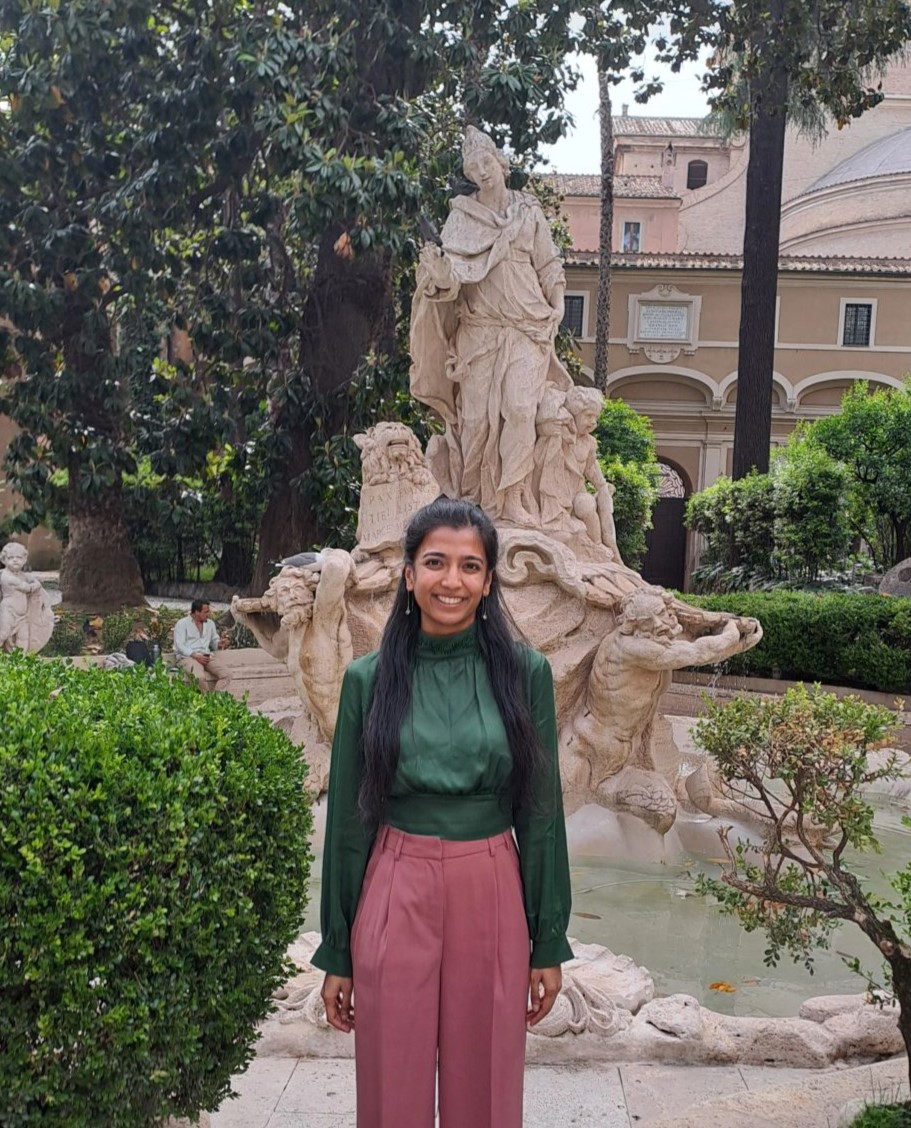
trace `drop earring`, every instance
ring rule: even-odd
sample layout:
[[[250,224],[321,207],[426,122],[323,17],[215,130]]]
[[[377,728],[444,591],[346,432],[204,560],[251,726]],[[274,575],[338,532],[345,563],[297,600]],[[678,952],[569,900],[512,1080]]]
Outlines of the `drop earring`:
[[[486,595],[482,597],[481,606],[481,615],[482,619],[487,620],[487,602],[488,598]]]
[[[409,589],[407,593],[405,614],[410,615],[412,611],[412,594]]]

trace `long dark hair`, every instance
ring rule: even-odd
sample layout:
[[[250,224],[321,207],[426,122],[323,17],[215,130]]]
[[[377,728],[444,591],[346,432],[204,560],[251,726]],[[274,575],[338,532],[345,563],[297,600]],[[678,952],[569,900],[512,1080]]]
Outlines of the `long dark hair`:
[[[507,613],[501,601],[496,570],[499,549],[497,531],[487,514],[475,504],[442,496],[415,513],[404,532],[404,563],[413,565],[424,538],[435,529],[475,527],[480,535],[492,583],[486,601],[486,618],[477,615],[478,639],[492,690],[507,736],[513,760],[509,794],[514,809],[533,807],[535,786],[545,766],[544,752],[532,719],[526,692],[525,655],[514,636]],[[381,641],[371,699],[367,712],[363,739],[364,767],[359,796],[360,814],[368,827],[375,828],[382,820],[397,769],[401,726],[410,702],[412,674],[420,629],[420,614],[406,614],[409,596],[403,573]]]

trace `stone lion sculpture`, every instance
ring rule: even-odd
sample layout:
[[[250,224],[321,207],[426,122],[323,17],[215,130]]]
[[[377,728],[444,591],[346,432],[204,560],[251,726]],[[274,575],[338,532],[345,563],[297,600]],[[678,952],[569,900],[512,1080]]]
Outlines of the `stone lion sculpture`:
[[[372,426],[366,433],[354,435],[354,441],[361,453],[362,483],[357,532],[358,557],[398,548],[405,524],[412,513],[438,496],[440,490],[427,465],[421,445],[412,431],[402,423],[382,422]]]

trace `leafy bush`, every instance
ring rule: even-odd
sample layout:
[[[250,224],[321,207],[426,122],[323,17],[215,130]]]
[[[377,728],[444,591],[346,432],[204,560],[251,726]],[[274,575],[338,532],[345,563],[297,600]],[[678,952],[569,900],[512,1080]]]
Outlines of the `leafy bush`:
[[[911,1128],[911,1102],[903,1104],[871,1106],[867,1108],[855,1119],[851,1123],[850,1128]]]
[[[748,578],[755,574],[764,576],[769,573],[774,546],[774,527],[775,513],[773,487],[769,476],[753,474],[735,481],[722,476],[706,489],[692,496],[687,505],[686,520],[689,527],[703,536],[705,543],[701,563],[704,568],[727,571],[740,567]]]
[[[602,466],[606,479],[614,484],[613,510],[617,537],[617,545],[622,560],[627,566],[637,568],[641,563],[646,551],[645,533],[652,525],[652,511],[657,498],[656,474],[648,464],[642,465],[632,462],[602,461]]]
[[[70,618],[58,617],[55,621],[55,625],[51,638],[42,651],[43,657],[70,657],[79,655],[82,651],[86,641],[85,633],[80,625]]]
[[[100,634],[102,649],[104,653],[111,653],[122,651],[130,638],[134,628],[134,617],[129,609],[120,612],[110,613],[104,616]]]
[[[725,673],[750,676],[777,677],[899,693],[911,692],[911,601],[875,595],[814,594],[797,592],[747,592],[707,596],[681,596],[686,602],[699,607],[759,618],[765,635],[756,647],[727,661],[722,668]]]
[[[158,643],[162,651],[171,650],[173,643],[172,633],[174,625],[186,612],[177,608],[142,606],[104,615],[98,637],[103,654],[121,650],[135,631],[139,631],[151,641]],[[56,623],[51,639],[41,653],[43,657],[60,657],[79,655],[93,635],[89,635],[85,628],[85,621],[93,619],[83,610],[71,610],[62,605],[54,608]]]
[[[855,531],[869,543],[878,568],[884,571],[911,555],[911,382],[901,389],[870,390],[866,381],[858,381],[843,395],[840,413],[814,421],[805,431],[808,440],[845,465],[850,481],[850,515]]]
[[[645,533],[652,525],[652,512],[658,496],[659,471],[652,428],[648,419],[640,415],[622,400],[608,399],[605,403],[594,434],[597,443],[600,463],[606,479],[615,485],[613,505],[618,547],[623,561],[630,567],[637,567],[644,557],[646,548]]]
[[[284,953],[302,921],[309,865],[310,812],[303,793],[306,770],[300,753],[281,732],[224,694],[203,694],[160,670],[84,671],[16,653],[0,659],[0,1116],[4,1128],[145,1128],[168,1116],[189,1116],[216,1106],[229,1091],[229,1078],[250,1059],[258,1024],[286,971]]]
[[[806,441],[799,432],[775,461],[772,475],[774,502],[774,549],[777,562],[788,577],[816,581],[822,571],[841,563],[848,553],[851,537],[847,521],[848,474],[845,468],[821,448]]]
[[[822,574],[844,565],[852,539],[847,519],[848,477],[845,468],[817,445],[806,440],[804,431],[797,431],[785,449],[777,454],[770,475],[752,474],[736,481],[722,477],[689,500],[686,518],[689,527],[704,537],[705,546],[694,579],[698,590],[725,591],[767,587],[777,583],[799,584],[816,583]]]

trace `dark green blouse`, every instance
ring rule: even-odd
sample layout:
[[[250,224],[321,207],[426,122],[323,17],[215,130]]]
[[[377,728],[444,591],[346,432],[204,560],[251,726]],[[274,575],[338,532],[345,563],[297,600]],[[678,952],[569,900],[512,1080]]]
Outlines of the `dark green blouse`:
[[[525,649],[527,691],[533,719],[549,761],[534,811],[511,812],[508,792],[512,761],[504,726],[494,699],[474,626],[457,634],[438,638],[421,634],[413,676],[411,702],[401,729],[399,762],[386,815],[388,824],[409,833],[459,841],[486,838],[514,827],[519,853],[531,947],[531,967],[550,967],[573,957],[566,938],[571,896],[557,745],[557,733],[552,673],[545,657],[532,649]],[[375,652],[354,661],[345,673],[332,752],[322,876],[321,944],[311,960],[316,967],[341,976],[352,976],[349,938],[372,842],[356,810],[362,763],[361,735],[377,661]]]

